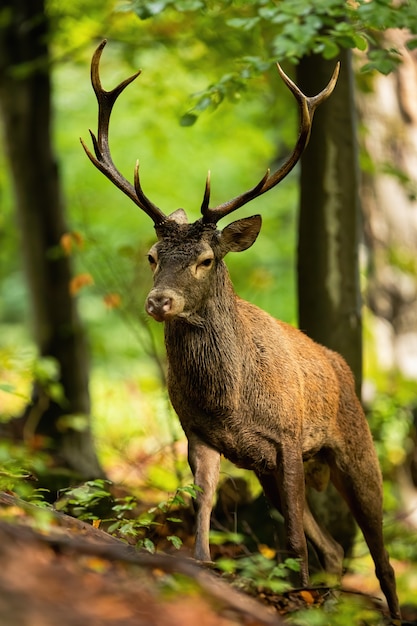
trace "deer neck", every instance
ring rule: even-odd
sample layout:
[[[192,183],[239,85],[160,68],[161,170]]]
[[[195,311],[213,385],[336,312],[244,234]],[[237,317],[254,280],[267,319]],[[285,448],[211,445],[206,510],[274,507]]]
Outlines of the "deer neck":
[[[193,393],[198,388],[201,395],[203,388],[208,395],[224,394],[226,386],[235,384],[240,364],[238,356],[243,334],[237,306],[237,298],[226,267],[222,262],[219,267],[208,298],[203,306],[192,319],[178,318],[165,322],[165,339],[169,369],[169,379],[180,385],[184,393]]]

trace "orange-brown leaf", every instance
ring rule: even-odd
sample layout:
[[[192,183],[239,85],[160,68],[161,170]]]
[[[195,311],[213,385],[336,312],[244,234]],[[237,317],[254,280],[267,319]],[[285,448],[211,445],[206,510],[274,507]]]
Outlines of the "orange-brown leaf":
[[[313,595],[310,591],[306,590],[302,590],[301,592],[300,590],[300,595],[306,603],[306,604],[311,605],[315,603],[315,599]]]
[[[120,308],[121,304],[121,298],[120,294],[116,293],[109,293],[105,295],[103,299],[105,304],[108,309],[111,309]]]
[[[60,245],[66,255],[69,256],[72,254],[74,247],[81,248],[84,243],[84,239],[82,235],[77,231],[70,231],[72,232],[67,232],[62,235],[60,239]]]
[[[69,256],[72,252],[73,242],[72,238],[71,233],[67,232],[62,235],[60,239],[60,245],[66,255]]]
[[[83,288],[90,285],[94,284],[93,277],[88,273],[81,273],[74,276],[70,281],[69,289],[71,295],[75,295]]]

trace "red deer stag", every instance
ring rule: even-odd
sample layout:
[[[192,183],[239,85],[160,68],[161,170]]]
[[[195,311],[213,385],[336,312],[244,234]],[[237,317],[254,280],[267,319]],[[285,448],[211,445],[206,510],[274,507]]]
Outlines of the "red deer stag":
[[[315,545],[325,570],[341,576],[343,550],[316,522],[305,500],[304,461],[313,458],[328,466],[330,478],[347,502],[364,535],[375,564],[377,575],[393,618],[400,617],[394,575],[383,541],[381,475],[369,428],[354,389],[353,375],[341,356],[313,341],[300,331],[272,317],[262,310],[236,296],[223,258],[229,251],[242,252],[255,242],[261,227],[260,215],[235,221],[219,231],[216,226],[219,220],[278,184],[294,167],[308,142],[314,111],[333,91],[338,75],[338,66],[326,88],[316,96],[306,97],[278,66],[279,74],[298,102],[300,113],[300,132],[295,148],[285,164],[272,174],[268,171],[256,186],[231,200],[213,208],[209,208],[210,180],[208,175],[199,219],[190,225],[182,208],[166,216],[142,191],[137,162],[134,174],[134,185],[124,178],[112,161],[108,140],[109,122],[113,105],[121,92],[138,76],[139,71],[108,92],[101,87],[99,64],[105,40],[94,53],[91,66],[92,83],[98,102],[98,136],[91,132],[95,156],[82,144],[92,163],[153,220],[158,240],[147,255],[155,283],[146,300],[146,310],[156,321],[165,323],[165,339],[168,362],[168,391],[188,440],[188,456],[195,482],[202,490],[196,501],[195,559],[210,562],[209,529],[212,504],[218,480],[221,453],[237,465],[254,471],[270,501],[283,514],[289,550],[301,560],[301,583],[307,586],[309,578],[306,537]]]

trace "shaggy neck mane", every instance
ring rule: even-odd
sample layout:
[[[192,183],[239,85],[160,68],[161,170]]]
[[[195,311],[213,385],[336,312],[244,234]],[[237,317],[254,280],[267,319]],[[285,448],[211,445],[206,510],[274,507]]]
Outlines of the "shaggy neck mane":
[[[165,338],[170,374],[186,393],[203,395],[218,399],[224,396],[228,389],[235,387],[239,373],[240,361],[238,357],[240,329],[241,323],[237,310],[236,297],[225,263],[220,262],[212,288],[212,292],[203,309],[198,312],[198,321],[177,318],[165,323]]]

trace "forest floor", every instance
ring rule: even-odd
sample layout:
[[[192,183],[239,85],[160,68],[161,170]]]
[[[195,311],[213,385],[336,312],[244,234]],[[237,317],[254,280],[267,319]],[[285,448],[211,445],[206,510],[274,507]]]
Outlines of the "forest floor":
[[[138,550],[104,531],[63,513],[29,504],[8,493],[0,493],[0,623],[9,626],[148,626],[279,626],[293,620],[292,624],[368,624],[387,623],[383,604],[368,591],[361,577],[347,576],[338,592],[327,588],[296,589],[281,593],[266,592],[262,587],[248,594],[238,589],[216,571],[200,566],[181,551],[150,553]],[[331,606],[344,598],[358,598],[361,606],[361,620],[352,622],[352,613],[346,612],[343,619],[332,619]],[[408,608],[404,623],[413,623],[417,618],[417,606]],[[314,609],[321,611],[321,620],[313,617]],[[306,611],[310,611],[311,620],[306,617]]]

